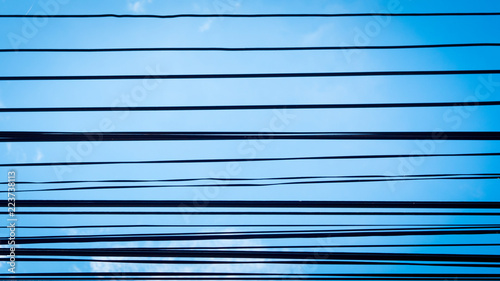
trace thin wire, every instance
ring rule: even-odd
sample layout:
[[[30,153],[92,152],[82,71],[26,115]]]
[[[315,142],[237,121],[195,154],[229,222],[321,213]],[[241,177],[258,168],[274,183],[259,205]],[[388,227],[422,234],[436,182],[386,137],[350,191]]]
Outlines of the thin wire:
[[[383,103],[361,104],[301,104],[279,105],[250,105],[196,106],[152,106],[130,107],[71,107],[19,108],[0,108],[0,112],[8,113],[19,112],[93,112],[116,111],[203,111],[226,110],[258,110],[281,109],[340,109],[363,108],[404,108],[437,107],[459,107],[482,106],[491,106],[500,105],[500,101],[485,101],[481,102],[445,102],[423,103]]]
[[[286,224],[243,224],[199,224],[177,225],[173,224],[165,225],[146,225],[129,224],[125,225],[81,225],[59,226],[29,226],[21,225],[15,227],[18,228],[30,228],[34,229],[41,228],[53,229],[78,228],[157,228],[155,227],[164,228],[194,228],[192,227],[201,228],[246,228],[250,227],[254,228],[259,227],[279,228],[286,227],[381,227],[386,226],[397,227],[395,226],[404,227],[416,227],[414,226],[423,227],[476,227],[480,228],[485,227],[500,227],[500,224]]]
[[[355,277],[424,277],[463,278],[471,277],[488,278],[500,277],[500,274],[484,273],[454,273],[450,274],[438,273],[292,273],[286,272],[280,273],[258,272],[249,273],[245,272],[229,272],[229,275],[240,276],[320,276],[332,276]],[[22,273],[16,273],[17,276],[131,276],[183,276],[209,276],[228,275],[228,272],[148,272],[128,272],[124,271],[116,272],[97,272],[58,272]],[[11,276],[11,274],[5,273],[0,273],[0,276]]]
[[[473,176],[500,176],[500,173],[447,173],[445,174],[422,174],[400,175],[393,175],[395,176],[372,174],[374,175],[346,175],[324,176],[301,176],[279,177],[240,178],[221,178],[215,177],[193,178],[156,179],[120,179],[98,180],[77,180],[55,181],[16,181],[17,184],[64,184],[87,183],[124,183],[163,182],[175,182],[208,181],[222,181],[226,182],[239,181],[259,181],[290,180],[322,179],[353,178],[393,178],[432,177],[450,177]],[[8,182],[0,182],[0,184],[8,184]]]
[[[16,211],[16,214],[25,215],[128,215],[177,215],[204,215],[213,216],[217,215],[224,216],[233,215],[240,216],[260,216],[264,215],[279,216],[293,216],[297,215],[304,216],[385,216],[383,215],[392,216],[500,216],[500,212],[328,212],[324,211],[320,212],[304,212],[288,211],[284,212],[276,211],[272,212],[258,211],[239,212],[229,211],[225,212],[221,211],[214,212],[210,211],[199,212],[179,211],[153,211],[155,212],[144,211],[140,212],[136,211]],[[1,211],[0,214],[8,215],[7,211]]]
[[[15,251],[22,256],[89,256],[112,257],[158,257],[181,258],[232,258],[255,259],[292,259],[313,260],[318,259],[318,252],[305,252],[293,251],[289,252],[277,251],[256,251],[212,250],[171,250],[162,252],[145,250],[134,251],[128,250],[116,250],[112,251],[106,250],[72,249],[43,249],[21,248]],[[473,262],[496,263],[500,262],[500,255],[482,254],[448,254],[394,253],[342,252],[321,252],[320,260],[352,260],[403,261],[421,261],[444,262]]]
[[[52,261],[57,262],[95,262],[118,263],[158,264],[235,264],[303,264],[308,261],[294,260],[289,260],[271,261],[267,260],[253,261],[225,261],[203,260],[153,260],[149,259],[135,260],[121,260],[99,259],[94,258],[92,259],[79,259],[57,258],[30,258],[18,257],[16,261],[44,262],[48,262]],[[404,262],[358,261],[339,261],[315,260],[313,264],[324,265],[401,265],[424,266],[455,267],[497,268],[498,264],[482,263],[472,263],[468,264],[464,263],[416,263]],[[9,261],[9,258],[0,258],[0,261]]]
[[[14,49],[0,49],[0,52],[139,52],[162,51],[222,51],[237,52],[260,51],[313,51],[330,50],[373,49],[410,49],[433,48],[445,48],[468,47],[496,47],[500,46],[500,43],[457,43],[453,44],[433,44],[411,45],[395,45],[373,46],[328,46],[306,47],[165,47],[121,48],[36,48]]]
[[[461,13],[320,13],[284,14],[286,13],[278,14],[172,14],[168,15],[148,14],[97,14],[77,14],[55,15],[42,14],[38,15],[24,15],[22,14],[0,15],[0,18],[104,18],[108,17],[121,18],[158,18],[162,19],[177,18],[210,18],[214,17],[219,18],[223,17],[230,18],[258,18],[281,17],[366,17],[379,16],[402,17],[418,17],[441,16],[498,16],[500,13],[496,12],[465,12]]]
[[[61,76],[0,76],[0,81],[51,81],[74,80],[133,80],[156,79],[234,79],[267,78],[288,78],[329,77],[353,77],[376,76],[399,76],[442,75],[459,75],[482,74],[499,74],[500,70],[495,69],[489,70],[453,70],[409,71],[374,71],[352,72],[321,72],[299,73],[256,73],[234,74],[186,74],[134,75],[83,75]]]
[[[15,203],[21,207],[79,207],[118,207],[141,208],[155,208],[159,207],[172,208],[185,208],[189,207],[204,208],[408,208],[417,209],[422,208],[445,209],[455,208],[464,209],[500,209],[500,202],[494,201],[388,201],[314,201],[292,200],[280,200],[276,201],[268,200],[205,200],[201,202],[190,200],[40,200],[18,199]],[[0,200],[6,205],[9,200]]]
[[[215,159],[190,159],[180,160],[182,159],[173,160],[125,161],[109,161],[87,162],[47,162],[25,163],[8,163],[0,164],[0,167],[28,167],[51,166],[61,166],[100,165],[142,164],[178,164],[201,163],[242,162],[280,161],[326,160],[347,160],[370,159],[384,159],[399,158],[416,157],[420,158],[435,157],[481,157],[500,156],[500,152],[494,152],[492,153],[458,153],[436,154],[409,154],[365,155],[316,156],[306,157],[290,157],[268,158],[237,158]]]
[[[0,142],[66,142],[87,141],[91,140],[96,141],[194,141],[217,140],[242,140],[255,139],[278,140],[434,140],[438,139],[449,140],[500,140],[500,132],[494,131],[488,131],[436,132],[432,131],[426,132],[354,132],[273,132],[269,133],[257,132],[229,132],[207,131],[161,132],[157,131],[141,132],[60,132],[22,131],[4,131],[0,133]]]

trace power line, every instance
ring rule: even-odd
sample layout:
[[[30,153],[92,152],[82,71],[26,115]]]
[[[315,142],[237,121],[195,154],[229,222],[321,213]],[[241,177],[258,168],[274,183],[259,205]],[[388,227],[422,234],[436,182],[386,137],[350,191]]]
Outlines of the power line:
[[[29,228],[33,229],[42,228],[52,229],[79,228],[208,228],[246,228],[250,227],[254,228],[259,227],[273,228],[292,227],[397,227],[395,226],[404,227],[459,227],[457,228],[466,227],[473,227],[477,228],[490,227],[496,227],[500,228],[500,224],[201,224],[188,224],[184,225],[174,224],[161,225],[141,224],[113,225],[94,225],[72,225],[68,226],[66,225],[58,226],[50,225],[40,226],[20,225],[15,228]]]
[[[404,76],[437,75],[459,75],[482,74],[499,74],[500,70],[447,70],[403,71],[374,71],[352,72],[322,72],[300,73],[257,73],[235,74],[181,74],[139,75],[84,75],[62,76],[0,76],[0,81],[50,81],[73,80],[126,80],[149,79],[236,79],[259,78],[288,78],[329,77],[351,77],[374,76]]]
[[[134,215],[173,215],[177,216],[182,215],[193,215],[216,216],[262,216],[266,215],[277,216],[286,216],[290,215],[305,216],[387,216],[468,216],[500,216],[500,212],[329,212],[325,211],[317,212],[305,212],[287,211],[283,212],[277,211],[272,212],[260,211],[237,212],[231,211],[224,212],[224,211],[211,212],[207,211],[199,212],[175,211],[158,211],[148,212],[144,211],[140,212],[134,211],[16,211],[16,214],[25,215],[125,215],[129,216]],[[8,212],[2,211],[0,214],[8,214]]]
[[[500,156],[500,152],[494,152],[490,153],[458,153],[436,154],[404,154],[370,155],[349,155],[327,156],[294,157],[261,158],[237,158],[215,159],[184,159],[164,160],[112,161],[84,162],[48,162],[26,163],[12,163],[0,164],[0,167],[29,167],[52,166],[56,166],[65,165],[69,166],[92,165],[110,165],[133,164],[178,164],[201,163],[213,163],[236,162],[250,162],[273,161],[294,161],[317,160],[346,160],[369,159],[389,159],[393,158],[420,157],[426,158],[429,157],[483,157]]]
[[[347,278],[345,277],[302,277],[292,277],[288,276],[278,277],[229,277],[232,275],[228,272],[226,276],[212,277],[199,277],[199,276],[179,279],[179,277],[154,277],[155,274],[151,274],[147,277],[136,278],[132,279],[128,277],[122,277],[121,275],[113,277],[103,277],[99,276],[91,277],[65,277],[61,278],[47,277],[43,278],[37,277],[36,281],[42,281],[46,280],[57,281],[59,280],[74,281],[109,280],[123,280],[144,281],[181,280],[191,281],[204,280],[212,281],[217,280],[240,281],[267,281],[290,280],[298,281],[303,280],[326,281],[361,281],[369,280],[380,281],[394,280],[397,281],[440,281],[444,279],[440,278],[406,277],[401,277],[397,279],[378,278],[354,277]],[[475,277],[473,278],[456,278],[452,280],[465,280],[469,281],[488,280],[495,280],[495,279]],[[14,280],[20,280],[35,281],[33,278],[17,278]],[[100,277],[98,279],[94,277]]]
[[[383,182],[402,181],[413,181],[436,180],[477,180],[500,179],[499,174],[494,176],[470,176],[448,177],[417,177],[413,178],[405,177],[383,178],[371,179],[347,179],[327,180],[305,181],[289,181],[273,183],[234,183],[212,184],[181,184],[173,185],[175,184],[164,185],[166,184],[158,185],[123,185],[101,186],[64,187],[35,189],[28,189],[16,190],[17,193],[22,192],[39,192],[62,191],[89,190],[120,189],[133,189],[156,188],[201,188],[199,187],[207,188],[224,186],[224,188],[231,187],[243,188],[246,187],[271,187],[292,185],[315,184],[335,184],[358,183]],[[8,193],[8,191],[0,191],[0,193]]]
[[[304,259],[306,260],[317,259],[318,252],[301,252],[295,251],[291,252],[275,251],[261,251],[207,250],[173,250],[158,252],[145,249],[137,251],[125,250],[100,250],[78,249],[26,249],[22,248],[15,251],[20,255],[25,256],[29,255],[34,256],[72,256],[139,257],[172,257],[177,258],[181,257],[196,258],[243,258],[266,259]],[[365,253],[361,252],[357,253],[347,252],[321,252],[321,260],[371,260],[394,261],[398,260],[411,261],[432,261],[455,262],[481,262],[496,263],[500,262],[500,255],[474,254],[440,254],[398,253]]]
[[[97,276],[127,276],[131,277],[136,276],[174,276],[178,277],[183,276],[217,276],[221,275],[246,276],[303,276],[307,277],[314,276],[331,276],[354,277],[389,277],[393,278],[400,277],[424,277],[463,278],[468,278],[472,277],[481,278],[491,278],[500,277],[500,274],[484,273],[453,273],[449,274],[441,273],[294,273],[284,272],[280,273],[258,272],[249,273],[247,272],[170,272],[129,272],[125,271],[115,272],[100,272],[58,272],[22,273],[16,273],[17,276]],[[0,273],[0,276],[11,276],[10,274]]]
[[[475,230],[467,234],[483,233],[481,232],[485,229],[493,229],[496,231],[500,231],[499,226],[465,226],[463,227],[447,226],[441,227],[423,227],[373,228],[361,228],[339,229],[331,229],[309,230],[300,229],[288,230],[268,230],[234,231],[196,232],[181,232],[159,233],[151,233],[117,234],[108,234],[86,235],[75,235],[71,236],[65,235],[35,236],[25,237],[31,239],[33,238],[48,239],[72,237],[74,238],[107,237],[148,237],[152,235],[159,235],[167,237],[174,236],[174,237],[183,236],[215,235],[256,234],[276,234],[291,233],[295,234],[306,233],[361,233],[365,234],[367,233],[386,232],[391,231],[394,233],[404,231],[420,232],[442,230],[451,230],[455,231],[460,230]],[[165,250],[166,248],[156,248],[148,247],[147,250]],[[199,248],[218,249],[221,247],[200,247]],[[113,248],[109,250],[117,249],[125,249],[125,248]],[[186,249],[186,247],[179,247],[182,249]],[[167,247],[171,250],[175,248]],[[193,249],[195,247],[189,247],[189,249]],[[267,246],[262,246],[263,248],[267,248]],[[106,248],[98,248],[102,250]],[[133,248],[126,248],[128,250]]]
[[[195,260],[158,260],[146,259],[122,260],[100,259],[94,258],[90,259],[48,258],[30,258],[20,257],[15,259],[18,261],[41,262],[94,262],[117,263],[151,264],[213,264],[304,264],[305,260],[277,260],[241,261]],[[497,268],[498,264],[482,263],[425,263],[421,262],[415,263],[398,261],[398,262],[366,261],[339,261],[319,260],[315,260],[313,264],[324,265],[401,265],[424,266],[455,267],[492,268]],[[9,258],[0,258],[0,261],[9,261]]]
[[[241,140],[256,139],[279,140],[434,140],[438,139],[449,140],[500,140],[500,132],[493,131],[433,132],[349,132],[274,132],[270,133],[262,132],[243,132],[193,131],[163,132],[157,131],[139,132],[59,132],[25,131],[4,131],[0,133],[0,142],[65,142],[88,141],[193,141],[216,140]]]
[[[24,244],[71,243],[117,242],[159,241],[193,241],[216,240],[226,240],[231,239],[236,240],[259,239],[273,239],[312,238],[369,237],[386,237],[409,236],[427,236],[450,235],[471,235],[500,234],[500,230],[496,229],[483,229],[479,230],[453,230],[401,231],[370,231],[348,232],[323,232],[309,233],[305,232],[287,233],[277,233],[233,234],[214,234],[168,235],[156,234],[119,236],[115,235],[97,235],[57,236],[25,237],[16,237],[16,242]],[[6,243],[8,239],[0,239],[2,242]]]
[[[54,181],[17,181],[16,184],[64,184],[87,183],[141,183],[148,182],[146,183],[159,182],[181,182],[204,181],[222,181],[226,182],[241,181],[264,181],[287,180],[307,180],[316,179],[359,178],[410,178],[415,177],[419,178],[434,177],[451,177],[474,176],[500,176],[500,173],[443,173],[441,174],[420,174],[398,175],[391,176],[389,175],[371,174],[363,175],[344,175],[322,176],[300,176],[278,177],[268,177],[246,178],[222,178],[214,177],[192,178],[153,179],[120,179],[86,180],[76,180]],[[8,184],[8,182],[0,182],[0,184]]]
[[[53,107],[31,108],[0,108],[0,112],[10,113],[15,112],[92,112],[115,111],[203,111],[226,110],[258,110],[281,109],[341,109],[364,108],[408,108],[431,107],[449,107],[490,106],[500,105],[500,101],[481,101],[476,102],[443,102],[421,103],[381,103],[359,104],[300,104],[278,105],[242,105],[186,106],[152,106],[130,107]]]
[[[384,248],[407,247],[481,247],[500,246],[500,243],[475,243],[477,244],[470,243],[466,244],[462,243],[458,244],[456,243],[454,244],[350,244],[308,245],[294,245],[272,246],[233,246],[211,247],[189,247],[188,249],[196,249],[194,250],[203,249],[218,249],[216,250],[225,249],[286,249],[309,248],[375,248]],[[173,249],[175,250],[180,249],[186,249],[185,247],[170,247],[166,248],[147,248],[149,249],[160,250],[158,251]],[[126,248],[129,249],[145,249],[143,248]]]
[[[19,207],[124,207],[149,208],[164,207],[173,208],[178,207],[185,208],[189,207],[204,208],[409,208],[413,209],[424,208],[428,208],[447,209],[451,208],[470,209],[500,209],[500,202],[492,201],[483,201],[479,202],[467,201],[310,201],[296,200],[292,201],[282,200],[273,201],[263,200],[206,200],[202,201],[184,200],[35,200],[19,199],[15,201]],[[8,200],[1,200],[7,205]]]
[[[391,45],[369,46],[333,46],[299,47],[153,47],[131,48],[36,48],[14,49],[0,49],[0,52],[139,52],[162,51],[222,51],[237,52],[260,51],[310,51],[333,50],[339,50],[366,49],[370,50],[385,49],[410,49],[433,48],[445,48],[468,47],[496,47],[500,46],[500,43],[452,43],[450,44],[431,44],[409,45]]]
[[[138,14],[77,14],[55,15],[42,14],[38,15],[28,14],[22,14],[0,15],[0,18],[105,18],[109,17],[120,18],[158,18],[162,19],[177,18],[210,18],[214,17],[218,18],[222,17],[231,18],[260,18],[283,17],[366,17],[379,16],[402,17],[418,17],[441,16],[498,16],[500,13],[496,12],[463,12],[461,13],[308,13],[294,14],[290,13],[272,14],[174,14],[166,15],[144,14],[136,15]]]

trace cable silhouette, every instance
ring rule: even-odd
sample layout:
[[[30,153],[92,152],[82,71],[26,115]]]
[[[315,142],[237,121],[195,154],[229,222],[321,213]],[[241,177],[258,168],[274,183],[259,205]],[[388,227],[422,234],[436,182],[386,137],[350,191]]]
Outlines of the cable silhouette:
[[[110,165],[133,164],[174,164],[197,163],[211,163],[234,162],[251,162],[274,161],[290,161],[313,160],[345,160],[368,159],[389,159],[394,158],[421,157],[423,158],[432,157],[489,157],[500,156],[500,152],[493,152],[491,153],[457,153],[435,154],[406,154],[354,155],[321,156],[297,157],[256,158],[237,158],[215,159],[185,159],[163,160],[152,160],[120,161],[76,162],[49,162],[17,163],[0,164],[0,167],[28,167],[51,166],[56,166],[65,165],[69,166],[92,165]]]
[[[157,75],[153,74],[145,75],[92,75],[52,76],[0,76],[0,81],[41,81],[90,80],[133,80],[156,79],[220,79],[243,79],[266,78],[310,78],[314,77],[318,78],[323,77],[353,77],[376,76],[418,76],[441,75],[467,75],[490,74],[500,74],[500,69],[493,69],[489,70],[433,70],[411,71],[370,71],[348,72],[319,72],[297,73],[255,73],[233,74],[163,74]]]
[[[34,48],[12,49],[0,49],[0,52],[142,52],[165,51],[220,51],[239,52],[262,51],[310,51],[333,50],[342,50],[365,49],[369,50],[386,49],[414,49],[437,48],[477,47],[496,47],[500,46],[500,43],[451,43],[447,44],[431,44],[409,45],[390,45],[368,46],[322,46],[300,47],[154,47],[132,48]]]
[[[500,209],[500,202],[492,201],[483,201],[479,202],[465,201],[351,201],[307,201],[297,200],[293,201],[281,200],[270,201],[266,200],[205,200],[200,207],[200,203],[192,200],[36,200],[20,199],[16,202],[23,207],[127,207],[144,208],[167,207],[172,208],[179,207],[218,208],[413,208],[434,208],[443,209],[454,208],[469,209],[473,208],[488,209]],[[2,200],[6,206],[8,201]]]
[[[493,131],[431,132],[319,132],[234,132],[230,131],[226,132],[205,131],[165,132],[68,132],[3,131],[0,134],[0,142],[58,142],[95,141],[194,141],[217,140],[241,140],[256,139],[279,140],[434,140],[438,139],[455,140],[500,140],[500,132]]]
[[[500,229],[486,229],[482,230],[438,230],[416,231],[370,231],[348,232],[341,233],[329,232],[308,233],[297,231],[297,233],[274,233],[252,234],[208,234],[186,235],[163,235],[159,234],[141,235],[128,235],[124,236],[110,235],[104,235],[94,236],[90,235],[68,236],[60,237],[62,236],[24,237],[19,237],[15,239],[20,243],[26,244],[42,244],[51,243],[55,244],[64,243],[82,243],[105,242],[127,242],[150,241],[191,241],[214,240],[225,240],[229,239],[236,240],[261,239],[280,239],[303,238],[366,237],[384,237],[407,236],[427,236],[450,235],[475,235],[496,234],[500,233]],[[6,239],[2,239],[1,242],[6,242]]]
[[[404,177],[402,178],[421,177],[448,177],[471,176],[500,176],[500,173],[446,173],[444,174],[422,174],[400,175],[395,175],[393,176],[376,174],[370,175],[344,175],[322,176],[301,176],[279,177],[240,178],[222,178],[214,177],[192,178],[181,178],[159,179],[113,179],[91,180],[51,181],[17,181],[18,184],[63,184],[86,183],[122,183],[165,182],[181,182],[202,181],[206,180],[215,181],[226,181],[230,182],[235,181],[258,181],[293,180],[316,179],[356,178],[397,178]],[[8,182],[0,182],[0,184],[8,184]]]
[[[168,215],[174,216],[185,215],[212,216],[297,216],[458,216],[466,217],[473,216],[483,216],[487,217],[492,216],[500,216],[500,212],[411,212],[407,211],[397,212],[360,212],[349,212],[311,211],[302,212],[298,211],[276,211],[272,212],[262,211],[243,211],[239,212],[235,211],[205,211],[201,212],[185,211],[129,211],[17,211],[16,214],[25,215],[128,215],[126,216],[146,215],[150,216],[155,215],[163,216]],[[8,214],[8,212],[2,211],[0,214]]]
[[[104,18],[108,17],[117,18],[158,18],[162,19],[175,18],[216,18],[220,17],[235,18],[257,18],[280,17],[307,17],[365,17],[380,16],[403,17],[419,17],[442,16],[498,16],[500,13],[496,12],[463,12],[461,13],[329,13],[308,13],[310,14],[302,13],[289,14],[284,13],[280,14],[204,14],[175,14],[165,15],[143,14],[77,14],[57,15],[39,14],[41,15],[23,14],[0,15],[0,18]]]
[[[361,104],[300,104],[278,105],[237,105],[215,106],[152,106],[130,107],[68,107],[24,108],[0,108],[0,112],[10,113],[15,112],[94,112],[117,111],[204,111],[227,110],[258,110],[281,109],[341,109],[364,108],[399,108],[454,107],[485,106],[491,106],[500,105],[500,101],[479,101],[477,102],[445,102],[423,103],[383,103]]]

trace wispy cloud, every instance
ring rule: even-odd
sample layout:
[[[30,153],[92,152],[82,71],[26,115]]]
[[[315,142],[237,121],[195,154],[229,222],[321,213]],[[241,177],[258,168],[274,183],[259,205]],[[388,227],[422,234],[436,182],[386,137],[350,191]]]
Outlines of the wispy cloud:
[[[200,26],[199,31],[202,32],[208,31],[211,27],[214,21],[213,19],[210,19],[208,20]]]
[[[136,13],[143,12],[145,12],[145,8],[146,4],[152,3],[152,0],[138,0],[134,1],[129,1],[127,4],[127,8],[132,11]]]
[[[335,25],[330,23],[328,24],[320,25],[316,30],[305,35],[302,41],[303,45],[316,45],[321,43],[324,38],[333,37],[333,34],[335,34],[335,30],[334,32]]]
[[[269,265],[256,263],[250,264],[208,264],[204,265],[188,264],[184,265],[178,264],[140,264],[100,262],[96,261],[90,263],[90,267],[93,272],[109,272],[132,271],[155,272],[195,272],[199,271],[206,272],[257,272],[276,271],[289,272],[295,270],[289,265]],[[130,248],[140,247],[144,248],[153,247],[184,247],[188,248],[197,247],[218,247],[241,246],[263,246],[260,240],[229,240],[214,240],[158,242],[153,242],[139,243],[135,242],[115,244],[110,244],[111,247]],[[124,260],[124,258],[118,257],[95,257],[92,259],[113,260]],[[248,259],[225,258],[226,261],[243,261]],[[169,257],[159,259],[164,261],[175,260],[182,260],[175,258]],[[226,229],[222,232],[231,232],[237,230],[231,229]],[[219,259],[213,258],[208,260],[214,261]],[[208,232],[215,231],[212,229],[207,229]]]
[[[31,5],[29,9],[26,13],[27,16],[32,9],[36,1],[37,0],[34,0]]]
[[[34,160],[37,162],[41,161],[44,156],[43,152],[39,149],[36,150],[36,156],[35,154]]]

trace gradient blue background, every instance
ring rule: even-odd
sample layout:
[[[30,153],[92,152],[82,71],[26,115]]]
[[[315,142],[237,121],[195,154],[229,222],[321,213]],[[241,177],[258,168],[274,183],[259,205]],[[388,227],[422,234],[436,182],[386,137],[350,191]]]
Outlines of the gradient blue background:
[[[218,46],[222,47],[279,46],[380,45],[500,42],[500,16],[473,17],[292,18],[233,19],[227,18],[195,19],[48,19],[37,23],[32,19],[0,19],[0,48],[69,48]],[[0,82],[0,105],[5,107],[199,105],[336,103],[480,101],[499,100],[500,78],[497,74],[456,76],[202,80],[166,81],[52,81]],[[436,49],[226,53],[217,52],[59,53],[0,53],[0,76],[116,74],[260,73],[395,70],[441,70],[496,69],[500,62],[498,47]],[[0,113],[0,130],[83,131],[167,131],[171,130],[274,131],[499,131],[498,107],[449,108],[315,110],[198,112]],[[498,152],[498,141],[226,141],[180,142],[156,142],[4,143],[0,145],[1,163],[68,161],[145,160],[215,158],[245,158],[377,154],[412,154]],[[411,158],[407,159],[189,164],[30,167],[16,169],[18,181],[216,177],[267,177],[313,175],[464,173],[498,172],[499,157],[463,157],[459,158]],[[233,188],[221,186],[215,189],[176,188],[28,193],[18,193],[18,199],[165,199],[228,200],[234,199],[317,200],[449,200],[498,201],[499,193],[497,180],[435,181],[294,186],[263,188]],[[6,1],[0,2],[1,14],[39,14],[47,11],[52,14],[142,13],[164,14],[191,13],[320,13],[392,12],[497,12],[500,8],[500,1],[249,1],[64,1]],[[241,217],[182,217],[23,216],[18,218],[21,225],[124,224],[130,223],[183,224],[242,223]],[[494,223],[494,218],[414,217],[291,217],[246,217],[244,223]],[[191,270],[199,267],[149,266],[73,263],[27,263],[18,263],[18,272],[114,270]],[[380,271],[409,271],[404,267],[282,266],[271,267],[257,265],[231,268],[236,271],[343,272]],[[498,242],[498,235],[469,236],[393,238],[392,243]],[[131,232],[138,230],[87,230],[71,231],[18,229],[18,236]],[[226,245],[255,244],[306,244],[312,241],[264,241],[225,241]],[[333,244],[378,243],[388,239],[372,238],[328,239]],[[378,251],[458,252],[450,248],[377,249]],[[499,248],[470,247],[459,249],[468,253],[497,253]],[[432,267],[410,267],[413,272],[440,271]],[[137,243],[133,246],[177,245],[181,243]],[[0,174],[6,178],[9,168],[0,168]],[[451,272],[475,270],[464,268],[451,268]],[[36,187],[18,185],[19,190]],[[47,2],[58,4],[47,9]],[[482,272],[499,272],[493,268]],[[214,266],[203,270],[221,269]],[[182,232],[187,229],[167,229]],[[75,247],[82,245],[56,245]]]

